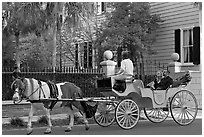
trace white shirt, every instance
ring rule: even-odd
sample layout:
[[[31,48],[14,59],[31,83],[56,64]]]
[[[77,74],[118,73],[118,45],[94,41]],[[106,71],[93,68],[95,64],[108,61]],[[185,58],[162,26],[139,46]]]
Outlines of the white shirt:
[[[124,74],[129,74],[133,75],[133,68],[134,70],[133,62],[129,59],[125,59],[121,61],[121,69],[125,70],[124,71],[123,75]]]

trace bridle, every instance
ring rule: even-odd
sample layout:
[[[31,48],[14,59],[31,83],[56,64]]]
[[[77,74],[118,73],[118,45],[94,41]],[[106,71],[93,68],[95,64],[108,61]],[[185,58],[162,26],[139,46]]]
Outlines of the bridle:
[[[25,90],[25,88],[23,89],[18,87],[19,90],[17,92],[15,89],[14,94],[17,93],[19,94],[20,98],[20,100],[19,101],[15,101],[14,99],[13,103],[15,104],[19,104],[21,101],[22,103],[22,101],[24,98],[24,94],[23,94]],[[24,86],[25,86],[25,85],[24,84]]]
[[[29,98],[30,97],[35,93],[39,90],[37,89],[41,89],[42,91],[42,86],[44,85],[39,85],[39,87],[33,92],[28,96],[26,97],[23,93],[25,92],[26,86],[24,82],[20,79],[23,84],[23,88],[24,86],[23,90],[22,88],[19,88],[19,90],[14,92],[15,93],[13,94],[18,93],[20,97],[20,100],[19,101],[15,101],[14,99],[13,103],[16,104],[20,104],[18,103],[22,102],[23,99],[27,100],[28,102]],[[44,93],[43,95],[45,96]],[[40,94],[39,95],[40,97]]]

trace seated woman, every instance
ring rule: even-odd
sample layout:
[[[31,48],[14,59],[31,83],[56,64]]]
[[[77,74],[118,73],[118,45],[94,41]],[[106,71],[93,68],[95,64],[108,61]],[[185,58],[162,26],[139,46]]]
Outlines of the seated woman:
[[[148,88],[149,87],[153,90],[166,90],[169,86],[173,84],[173,80],[169,75],[169,71],[167,70],[161,70],[157,71],[155,80],[154,80],[152,84],[148,84]]]
[[[163,76],[160,81],[161,82],[156,83],[158,82],[156,80],[154,87],[156,88],[154,89],[162,90],[166,90],[169,86],[173,84],[173,80],[169,75],[169,71],[167,70],[163,70]]]

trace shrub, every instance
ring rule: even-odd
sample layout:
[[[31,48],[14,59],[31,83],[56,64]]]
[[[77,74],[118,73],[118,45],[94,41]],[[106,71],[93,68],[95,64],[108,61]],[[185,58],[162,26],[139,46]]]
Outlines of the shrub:
[[[10,124],[17,127],[21,127],[25,125],[25,124],[24,120],[18,117],[15,117],[10,120]]]
[[[48,124],[46,116],[41,116],[37,121],[37,123],[42,124]]]

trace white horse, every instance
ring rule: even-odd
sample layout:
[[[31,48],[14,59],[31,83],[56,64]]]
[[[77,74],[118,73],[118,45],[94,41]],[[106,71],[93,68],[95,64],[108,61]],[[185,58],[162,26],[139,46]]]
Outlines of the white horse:
[[[33,130],[32,127],[32,119],[34,112],[39,109],[43,109],[46,115],[48,123],[48,126],[44,133],[47,134],[51,133],[52,127],[50,112],[50,111],[51,110],[46,107],[51,102],[47,101],[49,102],[37,103],[31,101],[33,101],[41,99],[49,99],[51,94],[50,93],[50,89],[47,83],[42,81],[39,82],[38,80],[31,78],[16,78],[10,87],[14,90],[13,101],[19,103],[24,98],[29,99],[31,102],[31,108],[29,114],[27,128],[27,134],[31,134]],[[85,125],[85,129],[87,130],[89,129],[89,125],[86,116],[84,108],[79,101],[65,101],[61,102],[57,102],[57,103],[54,107],[54,108],[59,107],[66,107],[68,111],[68,115],[70,118],[70,122],[66,129],[65,128],[65,132],[67,132],[71,131],[74,123],[74,110],[79,112],[80,111],[83,116],[83,118]],[[58,91],[58,99],[65,98],[78,98],[82,97],[82,93],[81,89],[74,84],[69,82],[63,82],[65,83],[60,83],[56,84]]]

